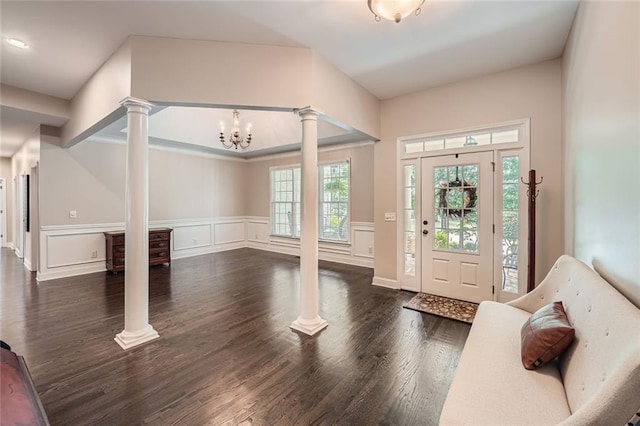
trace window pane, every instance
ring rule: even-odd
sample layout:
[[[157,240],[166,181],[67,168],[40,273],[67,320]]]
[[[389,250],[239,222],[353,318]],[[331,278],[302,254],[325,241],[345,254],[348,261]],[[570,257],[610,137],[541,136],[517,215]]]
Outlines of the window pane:
[[[404,182],[405,190],[403,191],[404,197],[403,203],[404,207],[403,225],[405,230],[404,235],[404,270],[406,275],[415,276],[415,248],[417,232],[416,231],[416,212],[415,208],[416,180],[415,176],[416,172],[416,165],[406,165],[404,168]]]
[[[518,142],[519,138],[519,129],[510,130],[492,133],[492,143],[495,144],[515,142]]]
[[[293,200],[299,190],[299,184],[293,181],[297,170],[293,168],[272,170],[271,175],[271,221],[272,227],[271,231],[273,235],[288,236],[299,236],[299,215],[296,214],[296,207]]]
[[[478,164],[472,164],[461,166],[437,167],[433,168],[434,178],[434,212],[436,233],[434,241],[434,249],[478,253],[478,230],[477,207],[478,199],[477,190]]]
[[[415,254],[415,233],[413,232],[405,232],[404,245],[404,249],[405,253],[411,254]]]
[[[405,254],[404,256],[405,272],[406,275],[414,276],[415,274],[415,255],[411,254]]]
[[[438,140],[433,140],[425,141],[424,144],[424,150],[427,151],[441,150],[444,149],[444,142],[446,142],[442,139]]]
[[[423,150],[423,142],[415,142],[411,143],[406,143],[405,146],[405,153],[413,153],[422,152]]]
[[[415,210],[405,210],[404,215],[404,226],[406,231],[410,231],[415,232],[416,225],[415,214]]]
[[[491,143],[491,135],[490,133],[486,133],[484,134],[479,134],[466,136],[466,140],[465,141],[464,146],[469,146],[490,145]]]
[[[447,249],[448,247],[448,234],[446,230],[442,229],[436,229],[436,237],[434,240],[434,248],[437,249]]]
[[[319,181],[320,185],[319,202],[319,238],[326,239],[344,241],[348,241],[348,219],[349,183],[349,162],[343,162],[325,165],[319,167]]]
[[[415,166],[405,166],[404,171],[404,186],[406,187],[410,187],[415,186]]]
[[[519,157],[503,157],[503,182],[508,183],[519,183]]]
[[[503,189],[502,200],[503,207],[502,216],[502,274],[503,282],[502,287],[503,291],[513,292],[517,293],[519,288],[519,255],[518,251],[519,219],[519,187],[518,183],[519,169],[519,157],[515,156],[502,158]]]
[[[449,138],[445,140],[445,145],[446,149],[457,148],[465,146],[466,141],[467,143],[467,138],[464,136],[460,137]]]

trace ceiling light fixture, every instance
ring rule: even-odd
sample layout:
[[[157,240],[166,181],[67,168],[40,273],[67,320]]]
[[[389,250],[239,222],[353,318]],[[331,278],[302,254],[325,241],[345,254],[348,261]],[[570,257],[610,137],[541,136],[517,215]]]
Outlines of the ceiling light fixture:
[[[375,16],[376,21],[379,21],[383,18],[394,21],[398,23],[404,18],[413,13],[417,16],[421,11],[421,7],[424,3],[425,0],[368,0],[368,7]]]
[[[240,148],[245,149],[250,145],[252,137],[252,126],[249,122],[246,129],[246,137],[243,138],[240,131],[239,112],[237,110],[233,110],[233,126],[227,143],[224,133],[225,129],[223,120],[220,123],[220,134],[219,139],[223,146],[227,149],[234,147],[236,149]]]
[[[28,44],[25,42],[21,40],[14,38],[8,38],[7,41],[7,43],[13,46],[21,49],[25,49],[28,48]]]

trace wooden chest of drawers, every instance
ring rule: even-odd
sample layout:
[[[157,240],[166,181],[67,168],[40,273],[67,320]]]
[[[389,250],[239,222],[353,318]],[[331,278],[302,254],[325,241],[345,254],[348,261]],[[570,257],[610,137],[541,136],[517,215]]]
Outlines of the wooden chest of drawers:
[[[168,228],[149,229],[149,265],[170,264],[171,260],[170,253],[170,241],[172,229]],[[107,270],[115,273],[125,269],[125,234],[122,230],[115,232],[105,232],[106,250],[106,266]]]

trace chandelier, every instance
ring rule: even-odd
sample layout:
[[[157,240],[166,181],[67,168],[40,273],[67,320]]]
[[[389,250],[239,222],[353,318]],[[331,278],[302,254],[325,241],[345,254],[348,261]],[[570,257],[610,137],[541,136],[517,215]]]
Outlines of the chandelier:
[[[220,134],[219,139],[223,146],[227,149],[234,147],[236,149],[240,148],[245,149],[250,145],[252,137],[251,128],[252,126],[249,122],[246,129],[246,135],[244,138],[240,131],[239,113],[237,110],[233,110],[233,126],[227,142],[226,140],[224,122],[220,121]]]
[[[413,13],[416,15],[420,14],[422,6],[425,0],[368,0],[368,7],[375,16],[375,20],[379,22],[383,18],[394,21],[398,23],[404,18]]]

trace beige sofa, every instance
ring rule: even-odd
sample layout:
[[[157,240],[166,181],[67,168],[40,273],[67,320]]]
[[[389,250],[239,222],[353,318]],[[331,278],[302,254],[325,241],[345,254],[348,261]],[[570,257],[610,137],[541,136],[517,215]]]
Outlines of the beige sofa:
[[[440,417],[440,425],[604,425],[624,425],[640,407],[640,310],[586,265],[569,256],[561,256],[539,286],[532,292],[507,304],[492,302],[481,303],[464,349]],[[520,361],[520,328],[527,318],[539,308],[554,301],[562,301],[569,319],[576,331],[576,339],[558,362],[553,362],[536,371],[526,370]]]

